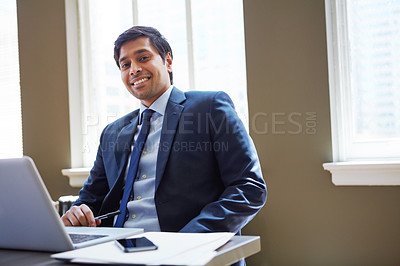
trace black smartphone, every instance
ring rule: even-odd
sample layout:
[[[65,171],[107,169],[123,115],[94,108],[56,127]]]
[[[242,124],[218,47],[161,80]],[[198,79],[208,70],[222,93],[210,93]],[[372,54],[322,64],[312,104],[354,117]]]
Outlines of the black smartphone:
[[[154,250],[158,248],[154,243],[145,237],[140,237],[138,238],[128,238],[115,240],[116,244],[125,252],[134,252],[139,251]]]

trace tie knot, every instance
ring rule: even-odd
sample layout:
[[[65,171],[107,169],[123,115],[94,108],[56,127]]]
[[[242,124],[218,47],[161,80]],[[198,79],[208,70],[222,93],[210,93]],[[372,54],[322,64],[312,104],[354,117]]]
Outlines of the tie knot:
[[[143,124],[144,121],[149,122],[152,115],[153,115],[154,111],[155,110],[150,109],[146,109],[146,110],[142,112],[142,119],[141,123]]]

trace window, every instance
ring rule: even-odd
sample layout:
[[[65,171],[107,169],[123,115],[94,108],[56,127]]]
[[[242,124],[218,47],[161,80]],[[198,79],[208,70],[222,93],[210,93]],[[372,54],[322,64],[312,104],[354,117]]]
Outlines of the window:
[[[360,162],[356,168],[364,169],[372,165],[380,171],[390,165],[391,169],[395,168],[396,183],[400,184],[399,176],[400,142],[400,49],[400,1],[378,0],[326,0],[327,35],[328,47],[329,75],[333,148],[333,161],[338,162]],[[336,164],[336,166],[354,167],[357,163]],[[376,161],[369,164],[368,161]],[[329,164],[323,166],[329,168]],[[371,169],[367,170],[371,174]]]
[[[333,33],[329,41],[330,49],[330,83],[335,149],[334,160],[341,161],[373,159],[391,159],[400,158],[400,50],[400,1],[372,0],[333,0],[327,2],[330,3],[332,23],[328,32]]]
[[[0,137],[0,158],[14,157],[18,157],[22,156],[22,133],[21,110],[20,88],[19,79],[18,37],[16,1],[17,0],[4,0],[0,2],[0,90],[0,128],[1,132]]]
[[[133,25],[146,25],[155,27],[166,37],[172,47],[174,59],[173,63],[174,85],[182,90],[225,90],[234,101],[239,116],[247,122],[247,103],[243,13],[242,0],[199,1],[181,0],[164,1],[160,0],[124,0],[112,1],[102,0],[92,1],[78,0],[66,2],[67,32],[68,42],[68,63],[70,96],[72,167],[88,167],[92,165],[96,154],[100,133],[106,124],[137,108],[139,102],[127,92],[120,78],[120,73],[113,58],[113,43],[118,35]]]

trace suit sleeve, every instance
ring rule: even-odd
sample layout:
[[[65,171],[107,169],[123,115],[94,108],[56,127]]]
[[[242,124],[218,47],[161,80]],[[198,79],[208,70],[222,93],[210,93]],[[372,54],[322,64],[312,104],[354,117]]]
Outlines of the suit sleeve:
[[[220,173],[225,189],[217,201],[212,202],[206,205],[201,211],[199,215],[194,218],[182,228],[181,232],[237,232],[253,218],[266,202],[267,191],[265,182],[262,175],[260,164],[255,147],[245,128],[234,109],[232,101],[226,93],[218,92],[210,105],[210,111],[213,125],[210,126],[213,143],[220,142],[228,147],[226,150],[216,151],[215,156],[218,163]]]
[[[82,189],[80,190],[78,199],[73,205],[78,206],[82,204],[86,204],[92,211],[96,215],[98,214],[105,196],[109,192],[109,188],[106,176],[104,164],[103,160],[102,147],[102,142],[105,130],[104,130],[100,138],[100,144],[97,153],[93,168],[91,169],[90,174]]]

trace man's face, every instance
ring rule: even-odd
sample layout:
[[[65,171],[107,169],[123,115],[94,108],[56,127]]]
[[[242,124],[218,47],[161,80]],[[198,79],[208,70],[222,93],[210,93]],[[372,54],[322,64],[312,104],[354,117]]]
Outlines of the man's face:
[[[151,44],[150,39],[146,37],[142,37],[134,40],[126,42],[121,46],[119,60],[121,72],[121,77],[123,82],[130,93],[141,101],[144,105],[148,107],[160,96],[168,89],[170,85],[169,72],[172,72],[172,60],[170,52],[166,56],[164,62],[158,52]]]

